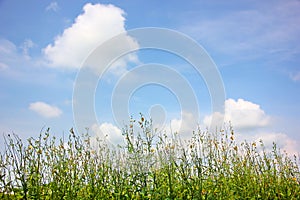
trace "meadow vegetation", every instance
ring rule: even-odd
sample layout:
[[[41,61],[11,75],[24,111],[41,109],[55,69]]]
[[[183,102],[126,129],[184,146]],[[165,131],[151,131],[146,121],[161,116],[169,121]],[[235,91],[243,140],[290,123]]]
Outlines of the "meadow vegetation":
[[[152,122],[142,117],[138,120],[131,120],[130,124],[123,129],[125,144],[114,147],[104,138],[95,139],[87,133],[80,136],[71,129],[67,139],[58,139],[51,135],[49,129],[40,134],[38,138],[30,138],[26,141],[22,141],[17,135],[13,134],[5,136],[5,150],[1,153],[0,164],[0,199],[6,199],[300,199],[300,189],[299,185],[300,177],[298,160],[296,156],[292,158],[286,154],[282,153],[274,143],[272,151],[267,151],[262,141],[238,143],[235,139],[235,134],[231,126],[212,133],[201,130],[195,131],[189,140],[182,140],[177,133],[169,134],[158,132],[152,127]]]

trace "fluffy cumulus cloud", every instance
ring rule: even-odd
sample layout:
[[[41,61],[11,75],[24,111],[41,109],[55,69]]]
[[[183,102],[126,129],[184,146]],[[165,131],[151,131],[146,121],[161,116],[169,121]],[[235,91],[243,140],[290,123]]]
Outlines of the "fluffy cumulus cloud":
[[[99,124],[101,125],[96,124],[92,125],[91,130],[94,136],[93,139],[98,138],[103,139],[104,137],[108,139],[112,144],[120,144],[123,140],[122,131],[117,127],[110,123],[104,122],[106,123]]]
[[[225,113],[224,115],[220,113],[216,113],[212,115],[204,117],[204,125],[209,126],[211,122],[212,118],[213,115],[221,121],[227,122],[231,122],[231,123],[235,129],[253,129],[267,126],[270,122],[270,118],[269,116],[265,114],[264,110],[261,109],[259,105],[242,99],[238,99],[236,102],[234,99],[229,99],[225,101]]]
[[[238,132],[235,134],[236,138],[235,138],[238,143],[241,143],[245,141],[250,142],[255,142],[260,145],[260,142],[263,142],[264,148],[267,152],[271,152],[273,150],[274,142],[278,151],[279,149],[281,153],[286,153],[290,156],[296,155],[297,157],[300,152],[299,144],[299,142],[291,137],[285,133],[280,132],[264,131],[253,131],[250,133]],[[264,150],[258,145],[260,151]]]
[[[300,154],[300,150],[298,142],[295,140],[294,140],[287,135],[283,133],[277,133],[272,132],[268,133],[259,133],[253,136],[253,139],[258,142],[261,140],[262,140],[267,150],[271,151],[273,147],[273,143],[275,143],[277,148],[281,150],[282,152],[286,152],[289,155],[297,155],[297,157],[299,152]]]
[[[219,127],[223,126],[224,122],[226,123],[230,122],[233,126],[235,130],[243,131],[250,130],[252,131],[260,128],[268,126],[270,123],[271,118],[261,109],[260,105],[241,99],[236,100],[232,99],[227,99],[225,102],[225,113],[223,114],[218,112],[204,117],[203,122],[204,127],[212,128],[212,131],[215,130],[216,126]],[[182,116],[181,119],[171,119],[171,127],[173,132],[178,132],[184,135],[189,136],[192,132],[196,130],[198,122],[192,113],[186,112],[182,112]],[[212,118],[214,120],[212,123]]]
[[[51,66],[56,67],[75,68],[75,69],[80,67],[84,61],[93,50],[101,44],[114,36],[121,33],[126,33],[125,24],[124,11],[121,9],[112,5],[92,4],[88,3],[83,8],[83,13],[76,18],[74,23],[68,28],[63,31],[63,33],[55,38],[54,44],[50,44],[45,48],[43,50],[45,56]],[[113,49],[107,49],[106,53],[113,53],[114,48],[126,48],[130,50],[132,48],[138,47],[138,45],[131,37],[127,36],[122,44],[111,47]],[[124,67],[128,61],[132,61],[136,60],[136,56],[132,56],[121,58],[124,60],[119,60],[118,64]]]
[[[183,111],[181,115],[181,119],[172,119],[170,124],[171,126],[171,130],[174,134],[176,132],[180,134],[180,137],[185,139],[191,137],[194,130],[195,131],[197,129],[197,125],[198,123],[196,120],[196,119],[192,113],[185,111]]]
[[[231,122],[236,133],[237,138],[236,138],[238,142],[249,141],[256,141],[258,144],[260,140],[262,140],[267,151],[271,151],[273,147],[274,142],[280,150],[289,154],[290,155],[297,155],[300,150],[298,142],[294,140],[286,134],[282,133],[274,132],[266,130],[271,123],[271,117],[266,114],[263,109],[259,105],[252,102],[241,99],[236,100],[232,99],[225,100],[225,114],[217,113],[212,114],[219,120],[220,120],[219,125],[226,123]],[[204,118],[203,122],[205,126],[209,126],[213,115],[209,115]]]
[[[46,103],[42,102],[33,102],[35,103],[30,103],[29,108],[29,109],[46,118],[50,118],[59,117],[62,113],[62,112],[58,107],[50,105]]]

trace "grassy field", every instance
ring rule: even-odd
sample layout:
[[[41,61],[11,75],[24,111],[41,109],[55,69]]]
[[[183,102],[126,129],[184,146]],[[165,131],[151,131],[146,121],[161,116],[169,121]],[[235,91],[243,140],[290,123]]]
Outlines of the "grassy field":
[[[132,120],[130,124],[123,129],[125,145],[112,148],[105,139],[96,141],[87,134],[79,136],[71,129],[67,139],[55,139],[48,129],[37,138],[30,138],[26,141],[21,141],[17,135],[9,135],[5,137],[5,151],[1,154],[0,167],[0,199],[7,199],[300,199],[300,177],[297,157],[292,158],[280,152],[275,143],[272,151],[266,151],[263,143],[248,142],[236,143],[235,134],[231,127],[212,133],[205,131],[198,130],[193,133],[193,137],[187,141],[182,141],[178,134],[168,135],[156,132],[152,127],[151,121],[146,121],[143,116],[138,121]]]

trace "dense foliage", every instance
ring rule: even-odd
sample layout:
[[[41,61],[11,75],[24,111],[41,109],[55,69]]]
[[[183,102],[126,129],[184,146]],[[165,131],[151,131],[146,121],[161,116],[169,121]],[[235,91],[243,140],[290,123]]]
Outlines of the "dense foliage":
[[[300,175],[296,157],[292,159],[278,150],[275,143],[272,151],[267,151],[262,143],[250,142],[236,143],[234,132],[230,126],[226,129],[214,133],[198,130],[193,133],[193,137],[186,141],[181,140],[178,133],[168,136],[164,133],[157,133],[152,127],[151,121],[146,121],[142,115],[139,121],[132,120],[128,127],[123,128],[125,146],[112,147],[105,139],[95,139],[87,134],[80,137],[76,135],[72,128],[66,142],[62,139],[58,140],[50,134],[49,129],[35,139],[31,138],[24,142],[16,135],[12,134],[5,137],[5,151],[1,154],[0,165],[0,199],[7,199],[300,199],[300,189],[299,185]]]

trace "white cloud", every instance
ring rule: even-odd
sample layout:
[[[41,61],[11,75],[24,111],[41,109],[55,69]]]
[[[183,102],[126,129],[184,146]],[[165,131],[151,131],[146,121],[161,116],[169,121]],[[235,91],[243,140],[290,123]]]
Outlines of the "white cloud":
[[[111,143],[116,144],[118,144],[122,142],[123,140],[122,131],[117,127],[110,123],[104,122],[106,123],[99,124],[101,125],[96,124],[92,125],[91,130],[93,132],[94,136],[93,139],[98,138],[103,139],[104,137],[108,139]]]
[[[198,123],[195,117],[192,113],[184,111],[182,111],[181,119],[172,119],[171,122],[171,128],[173,133],[177,132],[178,133],[180,134],[180,137],[185,139],[191,137],[194,130],[195,131],[197,128]]]
[[[181,30],[188,33],[199,40],[205,42],[205,45],[213,48],[214,50],[219,51],[224,55],[228,54],[236,59],[255,59],[264,57],[267,55],[276,55],[276,60],[281,59],[288,59],[292,56],[296,57],[300,50],[298,45],[299,41],[300,27],[298,25],[300,22],[300,2],[296,0],[290,0],[288,1],[277,1],[271,4],[268,2],[251,3],[251,7],[237,10],[233,8],[225,12],[221,12],[212,18],[203,18],[197,19],[198,15],[194,16],[197,20],[191,24],[189,19],[187,21],[187,25],[182,27]]]
[[[16,81],[20,83],[29,83],[40,84],[44,86],[51,84],[58,84],[57,79],[58,81],[59,76],[57,76],[56,72],[51,69],[41,69],[42,66],[46,66],[43,60],[41,60],[38,56],[34,56],[30,57],[30,49],[38,46],[29,39],[24,40],[24,42],[20,45],[16,45],[12,42],[6,39],[0,38],[0,66],[1,76]],[[69,78],[65,80],[69,83]]]
[[[226,123],[230,121],[234,128],[239,130],[244,129],[253,129],[267,126],[270,122],[270,117],[266,115],[264,111],[261,109],[259,105],[242,99],[239,99],[236,101],[232,99],[229,99],[225,101],[225,115],[223,116],[222,114],[218,113],[214,113],[213,115],[218,117],[216,118],[222,120],[223,118]],[[209,126],[211,122],[212,116],[211,114],[210,116],[206,116],[203,121],[205,126]]]
[[[23,43],[19,46],[18,47],[12,42],[6,39],[0,39],[0,58],[1,62],[6,64],[10,66],[14,63],[13,65],[18,65],[15,63],[20,62],[23,63],[27,61],[29,57],[29,50],[34,47],[35,47],[36,44],[31,40],[29,39],[25,39]]]
[[[264,144],[267,149],[271,150],[273,146],[273,141],[279,149],[285,151],[290,155],[296,155],[299,153],[300,153],[299,145],[296,140],[294,140],[287,135],[283,133],[260,133],[262,134],[257,134],[254,136],[256,140],[257,141],[262,140]]]
[[[46,8],[46,11],[50,11],[51,10],[55,12],[59,10],[59,6],[57,2],[53,1],[55,2],[51,2]]]
[[[20,69],[21,70],[26,68],[22,68],[23,66],[27,64],[28,60],[23,54],[19,52],[20,49],[13,43],[9,40],[0,38],[0,70],[4,72],[4,71],[6,72],[0,75],[5,75],[10,77],[19,78],[20,73]]]
[[[261,128],[265,128],[271,124],[271,117],[265,114],[264,110],[257,104],[241,99],[239,99],[236,101],[232,99],[227,99],[225,102],[225,114],[223,115],[219,113],[214,113],[217,119],[221,121],[218,125],[223,125],[223,119],[226,124],[230,121],[233,128],[235,132],[237,142],[240,143],[246,140],[249,142],[256,141],[259,145],[259,141],[262,140],[266,149],[268,152],[272,151],[273,141],[282,152],[284,151],[290,155],[298,155],[298,151],[300,153],[299,142],[290,138],[287,134],[269,131],[265,129],[258,129]],[[212,114],[204,118],[203,122],[206,127],[210,125]]]
[[[32,40],[28,39],[26,39],[23,43],[21,47],[22,51],[23,49],[23,55],[26,56],[24,57],[28,59],[30,58],[29,54],[29,50],[35,46],[35,44]]]
[[[35,103],[30,103],[29,108],[31,110],[46,118],[50,118],[59,117],[62,113],[62,112],[58,107],[50,105],[46,103],[42,102],[33,102]]]
[[[74,69],[78,69],[89,54],[97,47],[104,42],[116,35],[125,32],[125,24],[124,11],[119,8],[112,5],[92,4],[88,3],[83,8],[83,13],[77,17],[71,27],[65,29],[61,35],[57,36],[53,44],[49,44],[43,51],[46,58],[53,67],[62,67]],[[128,49],[129,50],[139,45],[129,36],[124,38],[124,42],[110,48],[112,49],[106,49],[106,53],[113,53],[114,48]],[[129,56],[117,61],[117,65],[122,68],[126,67],[126,62],[136,60],[136,57]]]
[[[0,54],[1,58],[4,57],[8,56],[12,54],[15,54],[17,50],[17,49],[14,43],[13,43],[8,40],[4,39],[0,39]]]

